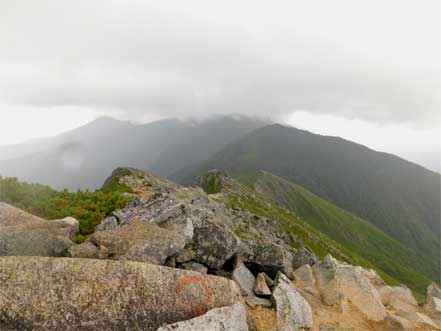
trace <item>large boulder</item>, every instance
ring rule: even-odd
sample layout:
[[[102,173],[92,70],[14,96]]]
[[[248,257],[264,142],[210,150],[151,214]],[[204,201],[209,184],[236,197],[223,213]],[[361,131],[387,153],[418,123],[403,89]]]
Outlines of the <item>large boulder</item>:
[[[102,231],[98,231],[91,236],[90,243],[97,247],[97,254],[99,258],[106,259],[127,260],[145,262],[163,265],[168,257],[174,255],[183,249],[186,245],[186,241],[185,237],[177,233],[161,228],[155,224],[144,222],[139,219],[134,219],[129,224],[113,229]],[[89,253],[92,248],[89,244],[83,244],[71,250],[71,256],[88,258],[94,256]]]
[[[236,254],[240,246],[240,241],[236,236],[226,225],[220,218],[212,217],[204,217],[193,222],[194,226],[194,234],[190,244],[194,253],[194,260],[208,266],[213,269],[221,269],[228,260]]]
[[[249,268],[255,272],[265,272],[269,277],[275,278],[278,272],[286,274],[289,278],[293,278],[292,257],[292,253],[280,245],[267,241],[256,241],[247,243],[247,249],[241,256],[244,262]]]
[[[313,318],[312,309],[310,305],[296,288],[293,287],[291,282],[286,275],[279,273],[276,278],[274,292],[273,290],[272,300],[276,308],[277,317],[279,329],[285,331],[296,331],[301,328],[307,329],[311,329],[313,325]]]
[[[403,312],[407,313],[416,312],[418,309],[418,304],[412,293],[410,289],[404,286],[397,286],[393,287],[389,286],[383,286],[379,291],[382,301],[383,305],[387,307],[387,308],[396,312]]]
[[[371,321],[382,321],[387,316],[387,312],[382,302],[381,295],[364,274],[363,268],[345,264],[341,264],[336,260],[328,256],[325,260],[320,262],[314,269],[317,281],[317,285],[323,302],[327,305],[341,304],[343,298],[351,301],[353,305]]]
[[[203,275],[195,272],[130,261],[119,261],[65,258],[23,257],[0,257],[0,325],[2,330],[59,330],[70,331],[77,330],[98,331],[135,330],[154,331],[164,325],[197,317],[214,308],[229,306],[241,300],[240,291],[234,282],[225,278]]]
[[[209,331],[248,331],[249,329],[247,323],[247,311],[243,304],[237,303],[229,307],[216,308],[199,317],[189,320],[176,323],[159,328],[158,331],[200,331],[204,330]]]
[[[72,240],[78,232],[79,226],[79,222],[75,219],[71,217],[59,220],[47,221],[41,218],[34,216],[14,207],[4,203],[0,203],[0,256],[66,256],[69,248],[74,245]]]

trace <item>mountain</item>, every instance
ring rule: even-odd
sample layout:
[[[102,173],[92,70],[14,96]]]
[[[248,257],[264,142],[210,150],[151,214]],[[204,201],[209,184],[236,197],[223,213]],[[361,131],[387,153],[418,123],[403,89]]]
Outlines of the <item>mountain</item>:
[[[274,124],[256,130],[235,141],[208,160],[195,167],[187,168],[170,177],[182,183],[191,183],[201,174],[212,168],[222,169],[235,176],[245,175],[264,170],[303,186],[318,196],[365,219],[414,250],[432,260],[439,266],[440,260],[440,174],[431,171],[390,154],[377,152],[361,145],[340,138],[319,135],[291,127]]]
[[[269,200],[293,212],[298,217],[351,251],[361,256],[383,271],[402,282],[407,284],[413,289],[422,293],[430,282],[428,278],[435,279],[440,275],[438,265],[434,261],[411,250],[407,246],[388,235],[372,224],[336,206],[312,193],[303,187],[279,177],[265,171],[259,172],[238,178],[240,181]]]
[[[426,302],[419,305],[410,289],[353,251],[336,242],[294,214],[255,190],[216,170],[211,171],[201,178],[201,187],[183,187],[164,178],[132,168],[117,168],[103,185],[104,191],[70,193],[35,184],[21,183],[12,178],[0,179],[0,192],[12,205],[0,202],[0,287],[1,291],[0,330],[82,330],[86,324],[88,330],[104,331],[141,329],[147,331],[188,330],[260,331],[283,330],[404,330],[441,330],[440,308],[441,290],[435,282],[417,295]],[[81,222],[87,220],[100,224],[78,243]],[[55,213],[64,219],[49,220],[28,214],[30,208],[49,217]],[[275,183],[281,181],[265,173],[257,175]],[[322,211],[324,202],[316,198],[313,206]],[[117,196],[128,199],[120,204],[113,199]],[[261,182],[247,180],[248,184]],[[409,254],[404,247],[402,255]],[[17,209],[17,203],[25,210]]]
[[[216,116],[203,121],[168,119],[142,125],[138,125],[106,117],[98,119],[84,126],[57,136],[40,141],[36,144],[28,143],[0,149],[4,156],[0,156],[0,176],[14,176],[24,180],[46,184],[59,189],[67,188],[72,190],[81,189],[95,189],[101,186],[107,174],[117,167],[123,165],[152,170],[160,175],[167,176],[186,166],[203,161],[234,140],[251,131],[267,124],[267,122],[247,117]]]

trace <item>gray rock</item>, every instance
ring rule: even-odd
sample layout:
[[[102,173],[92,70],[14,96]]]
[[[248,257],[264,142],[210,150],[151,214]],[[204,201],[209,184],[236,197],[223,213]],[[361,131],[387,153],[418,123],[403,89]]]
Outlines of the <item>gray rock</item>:
[[[221,277],[202,275],[195,272],[130,261],[121,261],[63,258],[25,257],[0,257],[0,317],[2,330],[60,330],[69,331],[86,330],[103,331],[136,330],[153,331],[164,325],[197,317],[214,308],[229,306],[241,301],[240,292],[235,282]]]
[[[437,284],[432,282],[432,284],[428,286],[427,291],[427,299],[431,298],[429,297],[434,297],[440,299],[441,299],[441,290]]]
[[[266,278],[267,276],[263,273],[259,273],[256,278],[256,279],[254,287],[254,294],[256,294],[258,296],[271,296],[271,291],[267,284]]]
[[[288,275],[288,277],[293,278],[292,259],[292,254],[280,245],[270,242],[261,241],[259,242],[254,242],[248,249],[248,253],[242,256],[243,262],[253,270],[260,272],[264,272],[271,277],[274,278],[278,272],[282,272]]]
[[[441,319],[441,299],[440,299],[436,297],[430,297],[428,302],[427,302],[425,306],[425,310],[431,315],[437,318],[437,319]]]
[[[286,275],[279,273],[276,278],[274,292],[273,290],[272,300],[276,308],[277,317],[279,328],[280,330],[289,331],[296,331],[300,328],[311,329],[313,325],[313,320],[312,309],[309,303],[304,298],[298,290],[292,286],[291,282]]]
[[[70,247],[74,245],[72,238],[77,234],[79,225],[78,221],[73,218],[67,218],[60,220],[47,221],[29,214],[19,209],[4,203],[0,203],[0,256],[66,256]]]
[[[195,253],[195,261],[196,261],[208,266],[213,269],[221,269],[227,260],[237,253],[240,243],[239,239],[235,235],[226,225],[223,221],[224,220],[215,217],[207,219],[202,219],[198,224],[194,224],[194,235],[191,244]]]
[[[381,297],[378,291],[364,275],[363,268],[339,263],[333,258],[329,256],[314,267],[314,272],[316,276],[317,284],[323,303],[327,305],[334,305],[342,302],[342,299],[351,301],[354,306],[370,320],[375,321],[382,321],[387,316],[387,312],[382,302]]]
[[[118,222],[116,218],[112,216],[103,220],[100,224],[95,227],[95,231],[102,231],[114,229],[118,227]]]
[[[183,269],[196,271],[202,274],[207,274],[208,270],[208,268],[201,264],[193,261],[189,261],[182,264],[181,266]]]
[[[293,257],[293,268],[294,270],[299,268],[304,265],[307,264],[311,266],[315,265],[317,263],[318,259],[314,253],[307,247],[305,246],[306,247],[302,247],[296,251]]]
[[[407,313],[416,312],[418,309],[418,304],[412,293],[410,289],[404,286],[397,286],[393,287],[389,286],[383,286],[379,291],[383,305],[390,309],[394,310],[396,312],[403,312]]]
[[[316,283],[315,280],[312,270],[311,266],[309,264],[305,264],[301,266],[301,267],[294,271],[294,279],[296,283],[302,287],[309,287],[314,288]]]
[[[238,303],[228,307],[218,308],[214,309],[199,317],[189,320],[169,325],[158,329],[158,331],[200,331],[204,330],[209,331],[248,331],[249,329],[247,323],[247,311],[243,304]]]
[[[187,240],[182,235],[161,228],[154,224],[144,222],[138,219],[134,219],[129,224],[111,230],[103,231],[98,231],[91,236],[90,241],[98,250],[98,257],[104,259],[127,260],[145,262],[163,265],[167,258],[184,249]],[[93,249],[90,245],[82,245],[71,250],[76,257],[89,258]],[[84,252],[81,250],[85,248]]]
[[[254,287],[256,280],[254,276],[243,263],[240,259],[236,259],[235,266],[231,278],[237,283],[244,297],[246,303],[253,308],[258,306],[267,307],[271,307],[271,302],[268,300],[256,297],[254,294]]]
[[[100,253],[98,247],[96,246],[91,242],[89,241],[84,242],[84,243],[70,247],[68,251],[68,256],[75,258],[84,258],[97,259],[100,257]]]

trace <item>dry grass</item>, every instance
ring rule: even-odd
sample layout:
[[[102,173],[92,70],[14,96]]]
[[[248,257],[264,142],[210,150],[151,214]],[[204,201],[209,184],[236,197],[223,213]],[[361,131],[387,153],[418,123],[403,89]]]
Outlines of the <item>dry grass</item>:
[[[257,328],[258,331],[276,331],[277,329],[277,322],[276,313],[274,309],[262,308],[263,307],[259,307],[255,308],[249,308],[249,311],[253,318],[254,318]]]

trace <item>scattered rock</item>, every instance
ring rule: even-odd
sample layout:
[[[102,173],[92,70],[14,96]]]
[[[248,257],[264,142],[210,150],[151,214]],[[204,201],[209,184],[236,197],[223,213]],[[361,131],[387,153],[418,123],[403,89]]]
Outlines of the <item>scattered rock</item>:
[[[300,328],[311,329],[313,325],[313,321],[312,308],[297,289],[292,286],[291,282],[286,275],[279,273],[275,281],[275,286],[272,297],[272,300],[276,308],[278,322],[280,330],[289,331],[296,331]]]
[[[304,265],[307,264],[311,266],[315,265],[317,263],[318,259],[314,253],[307,247],[305,246],[297,250],[293,257],[293,268],[294,270],[299,268]]]
[[[244,297],[246,303],[253,308],[258,306],[267,307],[271,307],[272,305],[270,301],[265,299],[256,297],[254,294],[254,287],[256,280],[253,274],[248,269],[240,259],[236,259],[235,266],[231,278],[237,283]]]
[[[249,329],[247,323],[247,311],[243,304],[238,303],[228,307],[218,308],[214,309],[199,317],[189,320],[165,326],[158,329],[158,331],[200,331],[204,330],[211,331],[248,331]]]
[[[202,275],[195,272],[130,261],[121,261],[63,258],[27,257],[0,257],[0,313],[2,330],[63,330],[67,331],[86,330],[103,331],[136,330],[154,331],[163,325],[197,317],[214,308],[228,306],[241,301],[240,292],[235,282],[221,277]]]
[[[258,296],[271,296],[271,291],[269,287],[268,286],[265,273],[259,273],[256,278],[255,284],[254,287],[254,294],[256,294]]]

